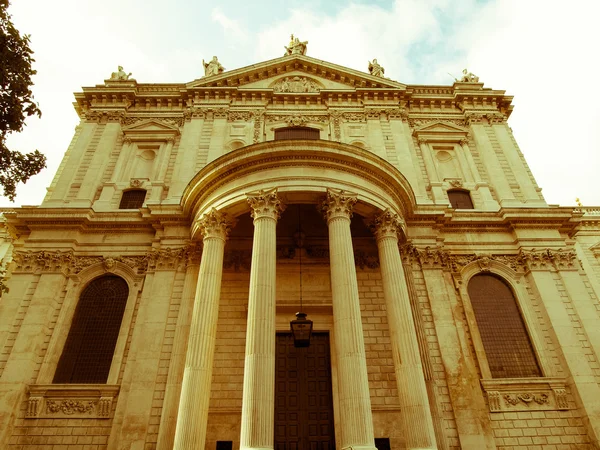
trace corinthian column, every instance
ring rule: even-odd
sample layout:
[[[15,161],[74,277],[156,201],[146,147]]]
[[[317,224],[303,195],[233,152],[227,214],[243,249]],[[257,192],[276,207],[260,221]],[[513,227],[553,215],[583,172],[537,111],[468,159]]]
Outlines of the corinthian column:
[[[249,294],[242,410],[241,432],[240,445],[241,449],[274,449],[274,402],[275,380],[275,336],[276,224],[282,210],[282,206],[275,189],[266,191],[261,191],[248,195],[248,201],[252,209],[252,216],[254,220],[254,232]]]
[[[174,443],[174,450],[204,449],[215,345],[223,265],[224,248],[229,225],[226,216],[213,208],[211,212],[207,213],[199,222],[204,244],[189,336]]]
[[[374,230],[378,246],[382,279],[395,369],[407,449],[437,449],[434,430],[422,365],[420,357],[416,332],[411,309],[408,291],[398,246],[398,235],[403,224],[396,214],[386,211],[375,217],[371,225]]]
[[[359,298],[355,265],[350,228],[350,221],[353,206],[357,200],[356,195],[340,191],[328,190],[327,197],[322,206],[329,229],[330,262],[335,340],[335,349],[337,358],[339,379],[339,397],[341,420],[341,449],[374,449],[374,436],[368,379]]]

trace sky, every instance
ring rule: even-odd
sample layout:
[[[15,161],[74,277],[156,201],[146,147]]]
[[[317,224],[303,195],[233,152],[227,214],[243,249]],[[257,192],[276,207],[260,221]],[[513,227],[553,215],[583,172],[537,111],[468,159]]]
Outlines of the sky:
[[[0,196],[0,206],[40,205],[79,121],[72,105],[74,92],[101,83],[120,65],[140,83],[185,83],[203,76],[202,60],[216,55],[225,68],[231,70],[282,56],[291,33],[308,43],[308,56],[367,72],[368,61],[377,58],[388,77],[401,83],[451,85],[465,67],[480,77],[486,87],[503,90],[514,97],[514,111],[508,122],[548,203],[574,207],[576,197],[585,206],[600,206],[600,89],[593,87],[600,70],[600,0],[384,0],[362,1],[316,0],[293,1],[281,0],[222,0],[218,2],[183,0],[101,0],[13,0],[9,12],[21,33],[30,34],[35,61],[34,96],[42,111],[42,118],[29,118],[24,132],[8,136],[9,148],[26,152],[38,149],[48,157],[48,168],[18,188],[16,202]]]

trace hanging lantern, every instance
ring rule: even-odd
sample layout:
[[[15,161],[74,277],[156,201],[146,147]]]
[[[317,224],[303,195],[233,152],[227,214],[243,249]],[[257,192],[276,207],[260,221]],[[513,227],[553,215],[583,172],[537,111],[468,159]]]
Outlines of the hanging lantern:
[[[309,347],[311,334],[312,333],[313,323],[311,320],[306,319],[307,314],[299,311],[296,315],[296,320],[291,321],[290,325],[294,340],[294,346],[297,348],[302,348]]]

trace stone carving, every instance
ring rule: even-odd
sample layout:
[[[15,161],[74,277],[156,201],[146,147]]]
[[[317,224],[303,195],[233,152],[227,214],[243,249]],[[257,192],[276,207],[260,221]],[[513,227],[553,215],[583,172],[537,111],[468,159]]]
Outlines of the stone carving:
[[[108,417],[110,414],[112,406],[113,398],[111,397],[101,397],[98,402],[97,407],[97,415],[100,417]]]
[[[262,111],[255,111],[253,114],[254,122],[253,143],[257,143],[260,142],[262,126],[262,121],[264,117],[264,112]]]
[[[179,266],[181,262],[185,262],[187,254],[186,253],[186,248],[171,249],[169,246],[164,249],[153,249],[148,252],[145,257],[147,264],[147,271],[164,270],[176,270]]]
[[[200,264],[201,260],[202,252],[202,247],[200,243],[193,242],[195,243],[188,244],[185,248],[182,256],[185,261],[186,266],[192,265],[196,265]]]
[[[492,124],[501,124],[505,122],[507,118],[506,119],[506,115],[498,112],[493,112],[495,113],[487,113],[485,116],[489,123]]]
[[[350,193],[340,190],[328,189],[326,199],[321,204],[321,210],[323,213],[327,224],[331,220],[342,217],[348,219],[352,218],[352,210],[357,200],[357,194]]]
[[[499,411],[501,410],[500,397],[500,393],[497,391],[488,391],[487,393],[490,411]]]
[[[190,107],[185,110],[183,114],[186,121],[188,121],[194,118],[199,118],[203,119],[212,118],[228,118],[228,108],[224,107]]]
[[[204,239],[213,238],[217,238],[225,240],[233,224],[226,214],[219,211],[214,208],[212,208],[210,212],[204,214],[198,222],[199,227]]]
[[[377,59],[373,59],[373,62],[369,61],[368,66],[369,73],[374,76],[380,77],[384,78],[384,69],[377,61]]]
[[[553,389],[555,395],[556,403],[556,407],[563,410],[569,408],[567,397],[566,390],[561,388],[557,388]]]
[[[533,249],[529,251],[525,250],[521,250],[519,254],[519,260],[523,265],[531,270],[540,270],[552,266],[559,270],[563,269],[575,269],[576,255],[574,251],[560,249],[556,250],[547,249],[541,250]]]
[[[334,136],[334,140],[337,142],[341,142],[341,124],[342,114],[340,111],[332,110],[330,113],[330,121],[333,126]]]
[[[464,70],[463,68],[462,75],[460,81],[461,82],[475,83],[479,83],[479,77],[472,73],[467,71],[466,67]]]
[[[130,182],[130,186],[135,188],[139,188],[143,186],[145,180],[143,179],[131,179]]]
[[[104,268],[108,271],[112,271],[115,267],[116,265],[116,261],[112,258],[104,258],[103,263]]]
[[[265,117],[268,122],[278,122],[282,121],[286,122],[290,126],[302,126],[309,122],[320,123],[328,123],[329,120],[327,115],[305,114],[296,114],[292,115],[269,115]]]
[[[48,252],[44,251],[36,252],[15,252],[13,255],[13,260],[16,266],[15,271],[28,272],[63,272],[66,274],[77,274],[86,268],[94,264],[102,263],[106,266],[105,258],[101,256],[75,256],[72,250],[64,252]],[[138,271],[138,273],[146,270],[145,256],[130,256],[124,257],[107,258],[112,260],[112,264],[117,261],[125,264]]]
[[[285,46],[286,51],[284,54],[284,56],[299,54],[302,55],[306,55],[308,41],[301,41],[296,37],[292,33],[290,40],[290,42],[287,47]]]
[[[37,416],[39,412],[39,408],[44,398],[40,397],[30,397],[28,401],[27,409],[26,413],[26,417],[35,417]]]
[[[317,82],[309,78],[303,77],[295,76],[293,77],[287,77],[283,79],[276,82],[273,86],[274,92],[279,93],[312,93],[319,92],[321,88]]]
[[[81,414],[86,413],[91,415],[94,410],[95,403],[91,401],[82,401],[70,399],[56,401],[52,400],[47,400],[46,405],[46,413],[61,413],[66,415]]]
[[[130,76],[133,74],[131,73],[128,74],[124,72],[123,67],[119,65],[118,68],[117,72],[112,72],[110,79],[110,81],[128,81]]]
[[[210,60],[207,64],[203,59],[202,63],[204,67],[205,71],[205,77],[207,77],[221,74],[225,69],[220,63],[218,60],[217,56],[213,56],[212,60]]]
[[[366,116],[364,112],[346,112],[342,114],[342,118],[346,121],[351,122],[365,122],[366,118]]]
[[[544,393],[540,394],[522,393],[516,394],[505,394],[504,399],[507,405],[511,405],[513,406],[517,405],[521,402],[524,404],[529,406],[530,403],[534,402],[540,405],[546,404],[549,402],[548,395]]]
[[[377,240],[389,237],[396,239],[398,238],[398,233],[404,231],[406,225],[403,219],[388,209],[372,218],[368,225],[374,233]]]
[[[238,120],[245,121],[249,121],[252,117],[252,112],[250,111],[228,111],[227,116],[228,121],[234,121]]]
[[[468,125],[481,123],[483,121],[484,115],[480,113],[468,112],[465,115],[466,122]]]
[[[463,185],[463,183],[461,179],[447,179],[448,183],[453,187],[457,188],[461,188]]]
[[[281,213],[285,208],[281,202],[277,195],[277,189],[274,188],[269,190],[261,190],[254,193],[248,194],[247,198],[252,210],[251,215],[255,220],[266,217],[271,218],[276,220],[279,219]]]

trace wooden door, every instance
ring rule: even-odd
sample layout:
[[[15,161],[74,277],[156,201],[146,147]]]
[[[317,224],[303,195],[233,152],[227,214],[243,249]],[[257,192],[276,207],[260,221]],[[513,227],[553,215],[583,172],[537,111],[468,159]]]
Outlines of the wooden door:
[[[306,348],[294,348],[292,333],[277,333],[275,413],[275,450],[335,450],[334,425],[332,399],[329,335],[325,333],[313,333],[310,346]]]

